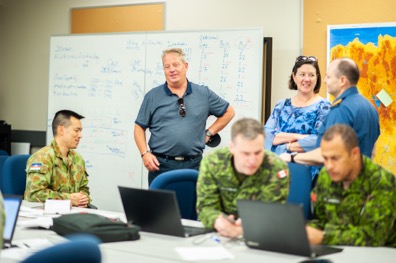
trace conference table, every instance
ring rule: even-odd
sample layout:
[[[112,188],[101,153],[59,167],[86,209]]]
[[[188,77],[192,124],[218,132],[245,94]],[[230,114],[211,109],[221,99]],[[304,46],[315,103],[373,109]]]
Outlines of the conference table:
[[[104,243],[100,244],[103,263],[118,262],[156,262],[160,263],[171,262],[186,262],[182,255],[189,255],[191,260],[197,262],[260,262],[282,263],[291,262],[299,262],[309,259],[305,257],[252,249],[247,247],[242,240],[231,240],[227,238],[220,237],[215,233],[208,234],[186,238],[176,237],[144,232],[140,232],[140,239],[135,241],[116,242]],[[317,259],[329,259],[333,262],[345,263],[348,262],[371,263],[377,261],[383,263],[396,262],[396,249],[383,247],[357,247],[343,246],[343,252],[320,257]],[[64,238],[58,235],[51,230],[32,228],[24,228],[17,225],[13,239],[14,241],[23,240],[34,238],[44,238],[54,244],[64,241]],[[125,221],[125,215],[122,213],[107,211],[77,208],[73,208],[73,211],[90,212],[113,216]],[[0,262],[20,262],[21,258],[10,257],[8,252],[3,250],[1,255]],[[203,254],[210,255],[208,254],[218,255],[218,252],[226,252],[227,258],[219,259],[199,259]],[[24,205],[30,205],[33,203],[26,203],[24,200]],[[27,253],[33,253],[28,250],[23,250]],[[19,217],[18,220],[27,220]],[[188,220],[182,223],[189,224]],[[189,223],[197,224],[194,221]]]

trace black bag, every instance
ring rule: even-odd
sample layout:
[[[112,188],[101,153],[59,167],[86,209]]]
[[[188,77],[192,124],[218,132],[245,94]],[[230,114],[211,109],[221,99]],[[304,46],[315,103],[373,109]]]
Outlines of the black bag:
[[[64,236],[69,234],[78,233],[84,233],[91,234],[96,236],[103,242],[112,242],[121,241],[136,240],[140,239],[139,230],[140,230],[139,226],[127,224],[123,222],[108,218],[100,215],[94,214],[77,214],[71,214],[63,215],[57,218],[53,218],[53,223],[52,230],[58,234]]]

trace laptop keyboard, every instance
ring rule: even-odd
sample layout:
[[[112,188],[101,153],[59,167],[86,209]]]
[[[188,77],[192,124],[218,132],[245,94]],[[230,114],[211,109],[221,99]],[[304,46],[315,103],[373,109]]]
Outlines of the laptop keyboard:
[[[4,244],[3,249],[14,248],[19,247],[17,245],[11,244]]]
[[[334,253],[339,252],[340,252],[344,249],[332,247],[320,245],[311,245],[311,256],[315,257],[325,255]]]
[[[213,230],[205,228],[197,227],[187,226],[183,226],[186,236],[193,236],[207,233],[212,232],[213,232]]]

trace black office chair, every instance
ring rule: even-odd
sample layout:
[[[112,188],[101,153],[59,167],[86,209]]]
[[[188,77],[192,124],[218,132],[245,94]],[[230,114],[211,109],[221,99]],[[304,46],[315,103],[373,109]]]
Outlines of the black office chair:
[[[197,220],[196,205],[196,186],[198,175],[198,171],[191,169],[179,169],[162,173],[155,178],[150,185],[150,189],[163,189],[175,191],[180,211],[182,218],[194,220]]]

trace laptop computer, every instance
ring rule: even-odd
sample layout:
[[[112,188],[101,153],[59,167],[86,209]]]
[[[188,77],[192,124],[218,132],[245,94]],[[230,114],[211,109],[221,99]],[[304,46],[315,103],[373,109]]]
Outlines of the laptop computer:
[[[308,239],[305,227],[305,220],[302,207],[297,205],[290,204],[270,203],[248,200],[238,200],[237,204],[239,215],[242,220],[245,242],[248,247],[258,249],[310,257],[313,258],[342,251],[344,249],[325,246],[314,246],[310,245]]]
[[[182,225],[180,213],[175,193],[173,191],[149,189],[151,190],[124,187],[118,186],[124,210],[128,223],[138,225],[142,231],[181,237],[188,237],[212,232],[213,230],[204,228],[187,226]]]
[[[12,240],[14,233],[17,221],[20,208],[22,201],[22,196],[12,195],[3,195],[3,200],[6,218],[5,216],[5,222],[3,236],[3,247],[6,248],[12,247]]]

